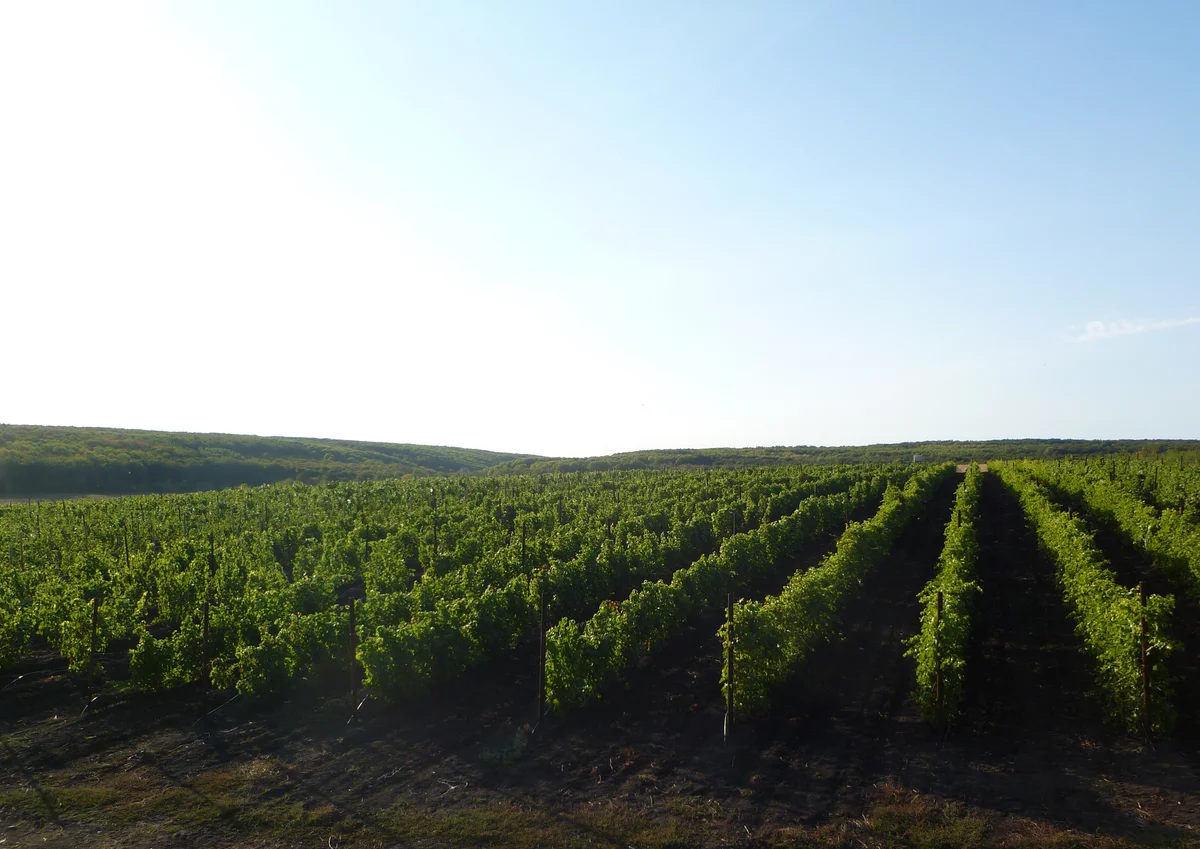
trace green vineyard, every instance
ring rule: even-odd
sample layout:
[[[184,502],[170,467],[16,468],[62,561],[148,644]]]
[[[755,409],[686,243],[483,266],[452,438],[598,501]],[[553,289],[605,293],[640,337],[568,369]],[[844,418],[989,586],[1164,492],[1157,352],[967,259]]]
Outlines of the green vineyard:
[[[806,659],[837,634],[866,578],[954,468],[942,467],[858,466],[677,473],[631,472],[274,487],[177,496],[139,496],[96,502],[32,502],[0,511],[0,542],[8,557],[0,576],[0,658],[6,670],[39,649],[60,656],[72,672],[109,686],[153,691],[197,683],[256,699],[284,693],[293,679],[347,667],[353,644],[367,691],[388,702],[404,702],[536,639],[539,623],[545,632],[547,703],[560,713],[602,695],[629,668],[688,625],[724,613],[727,595],[738,599],[732,624],[720,629],[738,678],[732,703],[738,712],[767,712],[772,693],[801,671]],[[1191,469],[1150,467],[1127,460],[993,462],[992,471],[1016,498],[1054,564],[1056,577],[1113,719],[1133,731],[1169,731],[1174,710],[1169,675],[1176,591],[1200,597],[1200,484]],[[971,466],[958,486],[935,575],[921,592],[920,633],[910,641],[921,711],[933,723],[951,719],[961,710],[972,607],[988,594],[975,572],[981,472]],[[1121,583],[1072,505],[1081,505],[1143,549],[1172,591],[1140,597],[1137,585]],[[833,531],[840,533],[834,553],[793,574],[789,565]],[[786,581],[776,594],[753,594],[776,576]],[[124,678],[105,666],[127,653]]]
[[[759,754],[779,745],[778,722],[845,722],[838,716],[911,716],[929,741],[971,741],[1034,726],[1058,710],[1054,682],[1070,679],[1075,704],[1096,714],[1098,732],[1133,745],[1191,746],[1200,718],[1196,665],[1200,592],[1200,476],[1195,465],[1108,457],[1077,460],[885,465],[789,466],[693,471],[626,471],[274,485],[190,494],[13,503],[0,509],[0,718],[6,731],[31,727],[39,693],[50,693],[55,711],[108,722],[143,704],[168,705],[192,724],[281,711],[293,704],[336,717],[339,728],[445,713],[494,698],[515,738],[485,753],[484,763],[519,763],[548,740],[603,721],[612,772],[639,711],[672,729],[692,720],[688,738]],[[15,803],[0,793],[0,814]]]

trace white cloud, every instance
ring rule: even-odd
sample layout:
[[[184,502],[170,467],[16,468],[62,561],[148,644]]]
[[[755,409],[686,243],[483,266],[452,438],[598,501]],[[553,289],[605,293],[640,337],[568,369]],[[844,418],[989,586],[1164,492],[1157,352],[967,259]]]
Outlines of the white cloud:
[[[1169,329],[1187,325],[1200,324],[1200,317],[1188,317],[1183,319],[1171,320],[1139,320],[1135,321],[1123,320],[1109,322],[1097,321],[1088,322],[1081,332],[1074,333],[1068,337],[1076,341],[1089,342],[1103,340],[1115,337]]]

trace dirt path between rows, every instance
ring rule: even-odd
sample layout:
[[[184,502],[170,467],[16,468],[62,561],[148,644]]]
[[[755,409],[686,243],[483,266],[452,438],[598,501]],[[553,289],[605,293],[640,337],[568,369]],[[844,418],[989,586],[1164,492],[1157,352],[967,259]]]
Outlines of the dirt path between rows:
[[[1101,694],[1096,690],[1089,660],[1082,653],[1050,564],[1039,549],[1035,535],[1026,525],[1019,505],[994,476],[985,478],[981,509],[979,578],[983,591],[977,608],[973,651],[967,662],[965,720],[937,747],[909,738],[909,782],[920,789],[954,797],[979,806],[1067,825],[1083,831],[1135,835],[1152,831],[1164,838],[1183,838],[1200,824],[1200,776],[1195,749],[1174,740],[1159,741],[1151,751],[1104,725]]]

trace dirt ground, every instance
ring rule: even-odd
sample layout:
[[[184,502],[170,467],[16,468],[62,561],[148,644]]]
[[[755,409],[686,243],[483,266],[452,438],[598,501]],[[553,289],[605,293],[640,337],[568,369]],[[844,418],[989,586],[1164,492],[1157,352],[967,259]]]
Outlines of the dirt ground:
[[[249,708],[236,700],[201,720],[197,692],[106,698],[84,714],[80,683],[48,655],[29,659],[26,677],[0,691],[0,843],[7,846],[615,846],[1200,846],[1200,754],[1190,732],[1147,746],[1105,727],[1085,657],[1081,655],[1049,568],[1015,503],[989,474],[983,495],[981,594],[963,721],[946,735],[934,734],[919,718],[911,692],[915,674],[901,642],[918,627],[917,592],[932,575],[957,478],[941,490],[923,518],[913,523],[846,612],[844,634],[820,652],[779,698],[771,718],[735,723],[730,741],[723,741],[718,618],[679,635],[598,703],[565,717],[545,718],[532,733],[536,672],[532,650],[519,652],[418,703],[397,708],[368,701],[357,724],[348,725],[349,699],[318,695],[329,682],[309,682],[280,706]]]

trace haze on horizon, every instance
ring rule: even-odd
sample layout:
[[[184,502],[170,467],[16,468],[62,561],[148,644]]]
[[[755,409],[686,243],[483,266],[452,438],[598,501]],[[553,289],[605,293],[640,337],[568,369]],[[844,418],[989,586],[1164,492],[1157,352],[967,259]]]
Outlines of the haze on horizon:
[[[670,447],[867,444],[917,440],[1019,438],[1196,438],[1200,411],[1200,112],[1200,6],[1181,2],[617,3],[12,3],[0,6],[0,306],[7,355],[0,422],[325,437],[460,446],[568,457]]]

